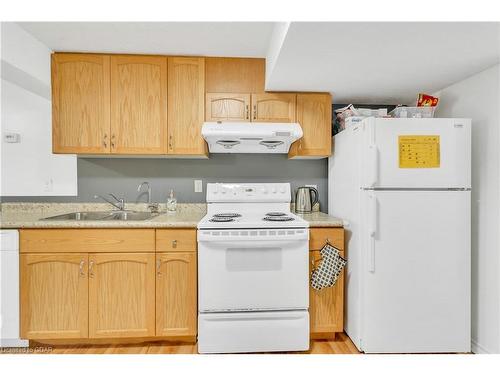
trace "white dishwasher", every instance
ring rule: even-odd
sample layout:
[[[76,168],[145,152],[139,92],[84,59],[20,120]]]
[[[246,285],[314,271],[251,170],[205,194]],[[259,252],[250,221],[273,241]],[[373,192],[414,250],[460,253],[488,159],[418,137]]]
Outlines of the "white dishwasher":
[[[20,335],[19,284],[19,234],[17,230],[0,230],[0,305],[0,347],[28,347],[28,340],[24,340],[20,339]]]

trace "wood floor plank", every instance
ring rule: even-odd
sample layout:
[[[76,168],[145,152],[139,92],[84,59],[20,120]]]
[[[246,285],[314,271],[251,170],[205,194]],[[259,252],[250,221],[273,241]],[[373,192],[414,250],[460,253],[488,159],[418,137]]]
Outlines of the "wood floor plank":
[[[55,354],[198,354],[197,343],[157,342],[148,342],[150,343],[130,344],[100,345],[80,345],[50,346],[53,350],[45,351],[40,353]],[[305,352],[288,352],[284,354],[357,354],[359,353],[352,342],[346,334],[342,333],[336,335],[335,339],[323,340],[312,340],[309,351]],[[31,342],[30,347],[47,347],[48,345]]]

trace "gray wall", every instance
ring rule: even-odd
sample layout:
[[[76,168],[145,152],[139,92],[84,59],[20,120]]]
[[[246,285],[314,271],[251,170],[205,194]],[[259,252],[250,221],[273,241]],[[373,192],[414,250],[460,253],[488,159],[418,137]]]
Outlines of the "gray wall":
[[[153,189],[153,201],[166,202],[167,193],[173,188],[179,202],[205,202],[206,183],[211,182],[291,182],[293,191],[297,187],[306,184],[317,184],[320,195],[320,206],[324,212],[328,208],[327,186],[327,159],[313,160],[288,160],[286,155],[253,154],[212,154],[208,160],[190,159],[140,159],[117,158],[113,159],[87,158],[78,158],[78,197],[2,197],[3,202],[92,202],[94,194],[104,194],[110,191],[130,202],[146,201],[146,195],[138,195],[136,186],[143,181],[150,181]],[[203,193],[194,193],[194,178],[203,180]]]

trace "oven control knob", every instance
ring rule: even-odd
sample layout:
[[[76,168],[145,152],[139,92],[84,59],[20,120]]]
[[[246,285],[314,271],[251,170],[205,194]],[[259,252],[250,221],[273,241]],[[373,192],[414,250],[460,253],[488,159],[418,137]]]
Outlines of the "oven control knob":
[[[283,194],[286,192],[286,188],[285,187],[281,187],[280,189],[280,193],[284,193]]]
[[[274,195],[277,191],[276,187],[272,187],[272,192]]]

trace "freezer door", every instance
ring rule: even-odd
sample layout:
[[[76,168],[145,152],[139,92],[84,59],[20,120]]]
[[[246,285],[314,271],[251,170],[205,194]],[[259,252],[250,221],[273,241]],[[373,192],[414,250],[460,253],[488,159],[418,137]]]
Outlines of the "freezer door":
[[[381,119],[369,118],[362,123],[363,137],[363,177],[362,188],[470,188],[471,182],[471,124],[470,119]]]
[[[471,274],[470,251],[470,191],[377,191],[364,193],[363,204],[366,209],[367,229],[364,233],[364,267],[362,287],[362,351],[380,353],[460,352],[470,352],[470,292]]]

